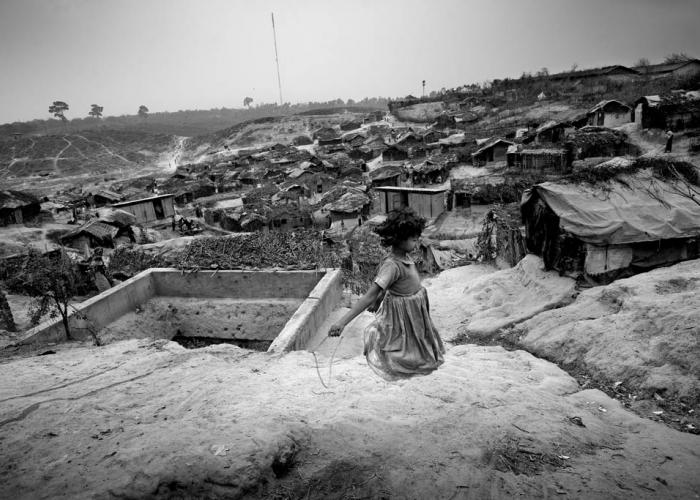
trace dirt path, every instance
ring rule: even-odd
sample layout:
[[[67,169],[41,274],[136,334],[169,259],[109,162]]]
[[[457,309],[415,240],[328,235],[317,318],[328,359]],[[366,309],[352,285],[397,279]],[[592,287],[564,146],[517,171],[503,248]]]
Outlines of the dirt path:
[[[134,163],[122,156],[114,152],[101,142],[96,141],[88,139],[81,135],[76,135],[76,136],[90,143],[96,144],[104,149],[108,154],[121,160],[129,164]]]
[[[177,137],[175,148],[160,155],[157,165],[162,170],[167,173],[174,173],[179,163],[182,158],[186,141],[190,138],[182,136]]]
[[[64,148],[59,151],[56,156],[52,158],[53,162],[53,166],[57,176],[61,176],[64,174],[59,167],[58,163],[63,153],[72,146],[72,142],[68,140],[64,135],[62,138],[67,144]]]

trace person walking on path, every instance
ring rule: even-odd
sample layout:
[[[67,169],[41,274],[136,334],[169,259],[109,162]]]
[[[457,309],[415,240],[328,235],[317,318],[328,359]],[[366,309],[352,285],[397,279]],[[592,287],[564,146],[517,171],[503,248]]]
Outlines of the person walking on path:
[[[329,336],[338,336],[355,317],[365,310],[376,311],[375,321],[368,326],[364,334],[364,354],[370,367],[380,376],[388,381],[431,373],[443,363],[444,346],[430,316],[427,291],[422,287],[416,266],[408,254],[417,246],[425,221],[410,209],[391,210],[385,222],[374,231],[382,238],[382,245],[391,246],[391,254],[382,264],[370,288],[360,299],[329,331]]]
[[[669,154],[672,150],[672,146],[674,134],[673,133],[670,129],[666,131],[666,139],[665,152]]]

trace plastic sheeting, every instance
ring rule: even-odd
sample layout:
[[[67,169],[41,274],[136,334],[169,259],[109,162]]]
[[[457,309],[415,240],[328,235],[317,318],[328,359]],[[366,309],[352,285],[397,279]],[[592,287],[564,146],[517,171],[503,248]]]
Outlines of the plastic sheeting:
[[[597,245],[620,244],[692,237],[700,235],[700,204],[679,193],[688,189],[680,184],[655,178],[624,176],[622,182],[612,181],[602,187],[585,185],[563,184],[548,182],[537,185],[525,192],[521,202],[521,207],[540,197],[560,219],[560,228],[574,235],[584,242]]]

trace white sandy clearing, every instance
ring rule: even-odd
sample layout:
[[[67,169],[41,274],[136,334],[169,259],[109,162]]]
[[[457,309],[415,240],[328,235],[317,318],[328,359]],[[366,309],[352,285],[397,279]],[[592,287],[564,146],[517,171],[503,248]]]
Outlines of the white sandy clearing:
[[[287,492],[292,497],[329,498],[367,497],[418,498],[508,498],[519,493],[529,499],[564,494],[577,498],[692,498],[700,486],[698,476],[700,439],[635,417],[599,391],[576,392],[577,383],[557,367],[521,351],[507,352],[498,347],[455,346],[448,352],[445,365],[433,375],[390,384],[374,377],[361,356],[338,361],[329,391],[319,385],[312,355],[302,351],[276,357],[222,345],[188,351],[173,342],[132,340],[101,347],[62,348],[57,355],[17,359],[1,366],[6,375],[0,383],[0,440],[4,454],[0,474],[0,495],[4,498],[167,498],[187,496],[215,498],[267,498]],[[586,427],[579,427],[568,419],[579,416]]]
[[[329,387],[322,387],[313,354],[303,351],[276,356],[223,345],[189,351],[170,341],[126,340],[98,348],[76,343],[53,346],[54,355],[6,359],[0,365],[0,498],[7,498],[403,498],[605,498],[699,498],[700,436],[684,434],[624,410],[618,402],[596,390],[580,391],[574,379],[554,365],[525,352],[470,345],[448,347],[445,364],[432,375],[389,384],[373,375],[360,353],[360,334],[372,315],[364,314],[351,324],[328,377],[329,356],[339,340],[326,341],[318,350],[318,367]],[[521,317],[564,296],[565,286],[540,270],[535,259],[508,274],[480,264],[451,270],[424,282],[429,292],[433,319],[448,340],[461,320],[472,318],[468,309],[491,304],[500,313],[507,312],[499,302],[516,283],[531,296],[518,302],[508,317]]]
[[[575,363],[610,380],[641,388],[651,394],[655,392],[700,401],[700,260],[692,260],[620,280],[606,286],[592,288],[581,293],[573,303],[563,308],[545,312],[519,325],[520,344],[539,354],[547,353],[550,358],[565,363]]]
[[[483,276],[466,285],[462,294],[458,299],[463,311],[463,320],[466,324],[464,331],[467,335],[484,336],[492,334],[503,328],[510,326],[530,318],[543,311],[564,305],[572,301],[576,294],[574,287],[575,283],[571,278],[561,277],[556,273],[545,271],[542,259],[533,255],[527,255],[514,267]]]

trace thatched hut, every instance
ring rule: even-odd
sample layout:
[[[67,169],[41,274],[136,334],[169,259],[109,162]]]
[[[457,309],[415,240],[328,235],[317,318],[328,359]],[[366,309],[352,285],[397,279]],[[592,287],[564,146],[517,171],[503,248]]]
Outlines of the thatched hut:
[[[0,191],[0,225],[19,224],[33,217],[38,216],[41,210],[41,205],[40,200],[33,195],[25,192],[12,190]]]

